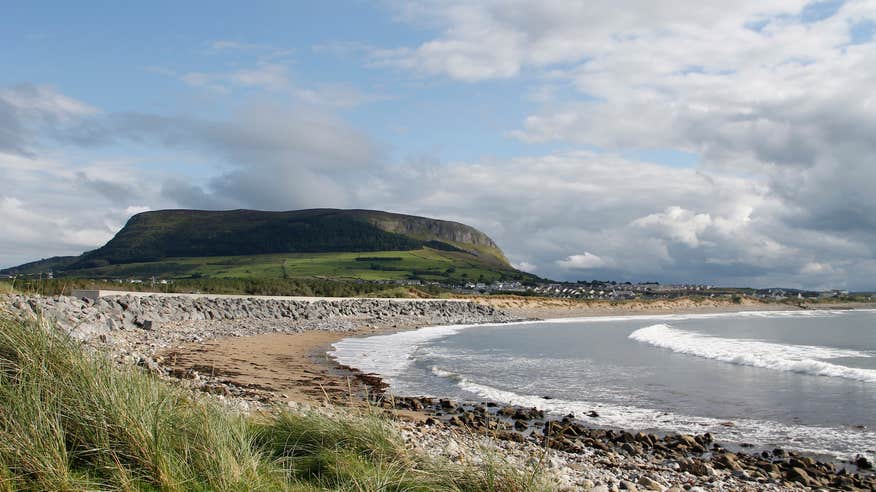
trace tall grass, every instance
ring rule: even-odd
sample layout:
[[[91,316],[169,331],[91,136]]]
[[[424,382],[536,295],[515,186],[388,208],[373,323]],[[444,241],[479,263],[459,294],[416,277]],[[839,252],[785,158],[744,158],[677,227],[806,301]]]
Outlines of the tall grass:
[[[460,465],[425,457],[406,448],[389,422],[371,414],[348,415],[339,410],[336,416],[305,412],[279,411],[271,414],[241,415],[212,400],[160,380],[136,368],[119,368],[109,360],[87,353],[79,345],[42,324],[19,322],[0,315],[0,492],[8,490],[222,490],[458,490],[463,491],[504,490],[511,491],[544,488],[530,477],[489,457],[480,466]]]

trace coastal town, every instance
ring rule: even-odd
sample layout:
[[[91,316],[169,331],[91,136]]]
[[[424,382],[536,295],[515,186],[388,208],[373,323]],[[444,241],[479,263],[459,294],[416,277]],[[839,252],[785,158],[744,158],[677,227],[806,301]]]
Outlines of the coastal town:
[[[663,284],[652,281],[639,283],[596,280],[561,281],[545,280],[540,282],[509,280],[500,280],[493,282],[473,282],[461,283],[430,281],[415,279],[379,280],[374,282],[393,286],[428,287],[461,295],[509,295],[586,300],[607,300],[611,301],[673,299],[684,297],[701,297],[731,299],[742,295],[762,300],[780,301],[847,300],[852,297],[861,300],[873,300],[874,292],[851,292],[845,289],[805,290],[790,288],[773,288],[723,287],[706,284]],[[98,279],[120,285],[135,285],[160,289],[173,284],[175,280],[153,276],[146,278]],[[21,275],[0,275],[0,280],[53,280],[54,276],[52,271]],[[353,283],[362,283],[367,281],[360,279],[347,279]]]

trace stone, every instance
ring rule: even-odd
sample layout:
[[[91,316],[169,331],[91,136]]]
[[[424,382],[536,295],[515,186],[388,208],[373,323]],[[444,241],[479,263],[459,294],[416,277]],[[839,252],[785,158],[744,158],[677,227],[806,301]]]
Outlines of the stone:
[[[635,447],[631,444],[627,442],[622,445],[621,448],[628,453],[632,455],[634,455],[638,454],[638,453]]]
[[[854,463],[859,469],[864,470],[869,470],[873,469],[873,463],[869,461],[866,457],[861,455],[857,455]]]
[[[798,467],[792,467],[787,473],[787,479],[799,482],[808,487],[812,482],[812,478],[808,475],[806,471]]]
[[[631,482],[626,480],[621,480],[620,483],[620,487],[619,485],[620,490],[627,490],[631,492],[637,492],[638,490],[637,486]]]
[[[731,453],[723,453],[713,457],[713,463],[720,465],[720,467],[731,470],[740,470],[741,468],[738,462],[736,454]]]
[[[705,463],[699,460],[693,460],[689,462],[684,462],[680,463],[680,469],[685,472],[690,473],[697,476],[714,476],[715,472],[712,467]]]
[[[645,475],[642,475],[636,483],[641,486],[646,490],[659,491],[663,491],[665,487],[659,482],[653,478]]]

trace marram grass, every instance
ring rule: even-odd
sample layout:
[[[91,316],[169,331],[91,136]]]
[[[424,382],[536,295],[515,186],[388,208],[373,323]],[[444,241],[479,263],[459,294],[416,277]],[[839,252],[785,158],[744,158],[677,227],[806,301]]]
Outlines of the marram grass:
[[[546,489],[535,472],[514,470],[486,452],[481,465],[463,465],[427,458],[407,448],[388,421],[366,412],[351,415],[339,409],[334,416],[286,410],[266,415],[241,415],[212,400],[160,380],[137,368],[119,366],[89,351],[42,323],[16,321],[0,314],[0,492],[23,490],[83,491],[88,490],[176,491],[323,490],[388,491],[412,490],[509,491]]]

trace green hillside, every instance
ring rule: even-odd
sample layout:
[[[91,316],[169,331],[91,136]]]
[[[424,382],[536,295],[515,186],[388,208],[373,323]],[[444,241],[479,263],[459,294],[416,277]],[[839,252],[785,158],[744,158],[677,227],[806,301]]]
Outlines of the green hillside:
[[[413,279],[444,282],[487,281],[502,279],[529,279],[533,276],[513,269],[498,246],[485,234],[467,225],[447,221],[375,211],[357,210],[315,209],[288,212],[168,210],[142,213],[132,217],[121,231],[104,246],[77,257],[62,257],[30,263],[5,271],[9,273],[35,273],[53,270],[56,276],[100,278],[158,277],[167,278],[323,278],[366,280],[400,280]]]

